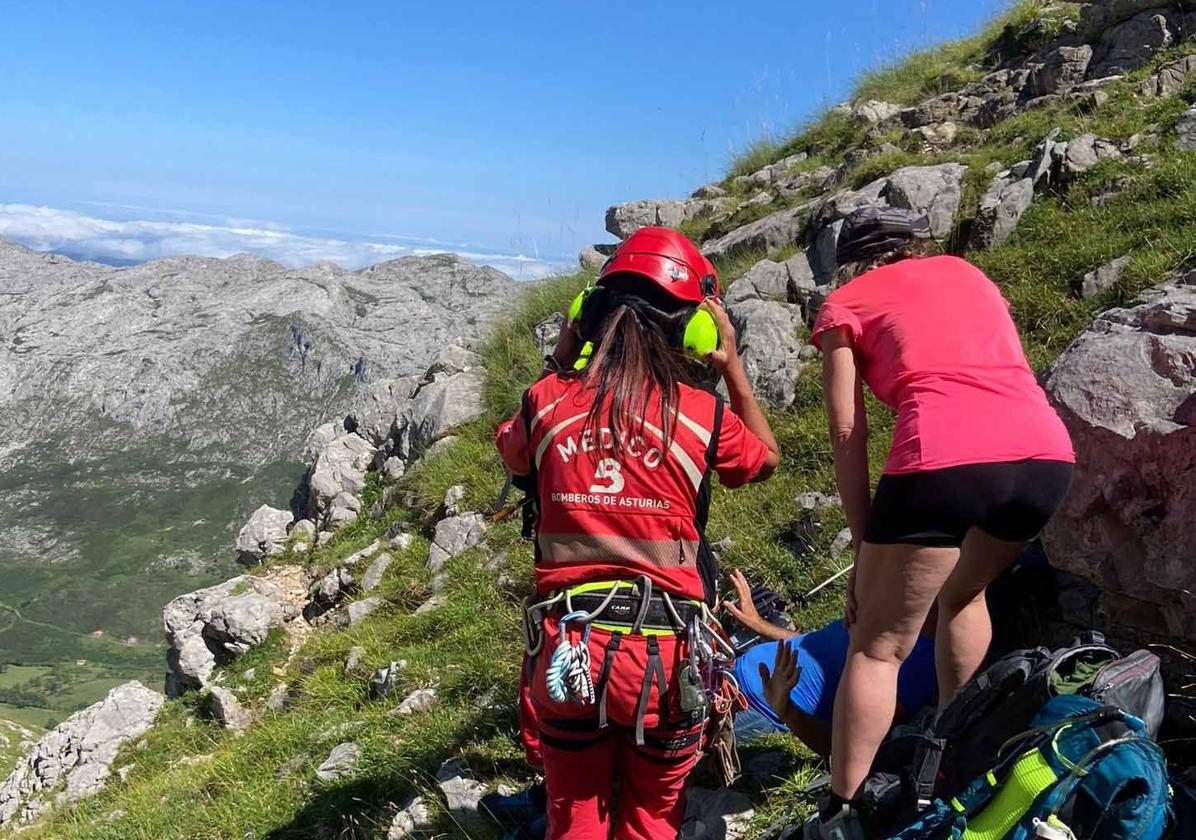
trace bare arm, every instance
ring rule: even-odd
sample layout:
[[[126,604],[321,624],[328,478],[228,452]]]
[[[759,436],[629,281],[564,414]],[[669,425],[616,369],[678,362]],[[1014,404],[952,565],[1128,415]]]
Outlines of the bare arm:
[[[771,640],[781,641],[798,636],[800,632],[786,630],[767,621],[759,615],[752,598],[751,588],[742,572],[736,568],[730,578],[739,600],[738,604],[728,601],[724,602],[725,609],[742,625],[758,635]]]
[[[823,387],[833,452],[836,481],[856,550],[862,540],[871,502],[870,495],[868,453],[867,449],[868,433],[862,383],[847,328],[839,328],[824,335],[822,342],[824,357]]]
[[[710,355],[710,361],[723,376],[728,390],[731,408],[749,430],[762,441],[770,452],[763,467],[753,480],[757,482],[767,479],[774,473],[780,461],[780,451],[768,421],[757,401],[738,354],[735,341],[735,332],[723,307],[715,300],[708,300],[702,305],[711,312],[719,329],[720,337],[720,348]]]

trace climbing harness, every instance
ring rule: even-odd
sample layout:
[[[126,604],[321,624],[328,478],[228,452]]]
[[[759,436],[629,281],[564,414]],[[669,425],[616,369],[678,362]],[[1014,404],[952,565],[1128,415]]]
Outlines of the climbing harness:
[[[554,702],[572,701],[585,705],[597,703],[599,728],[608,726],[607,703],[613,666],[628,637],[644,638],[646,662],[637,705],[635,727],[637,743],[643,744],[645,722],[654,686],[662,706],[669,686],[659,639],[669,636],[684,638],[686,655],[676,675],[677,706],[683,715],[693,720],[708,719],[711,713],[726,714],[744,701],[733,675],[735,653],[710,610],[702,602],[674,598],[668,592],[655,591],[650,578],[643,576],[635,580],[586,584],[561,591],[537,602],[524,599],[522,628],[527,656],[537,657],[544,648],[543,619],[552,614],[561,614],[558,623],[560,638],[545,674],[547,693]],[[610,633],[598,679],[592,680],[588,642],[594,626]],[[570,641],[578,626],[584,628],[579,642]]]

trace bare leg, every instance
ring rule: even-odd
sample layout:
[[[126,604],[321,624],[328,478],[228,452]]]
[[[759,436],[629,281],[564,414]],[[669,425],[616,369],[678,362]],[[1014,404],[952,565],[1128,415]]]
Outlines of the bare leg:
[[[832,732],[832,790],[845,799],[854,799],[869,772],[878,748],[891,727],[896,709],[897,679],[900,666],[911,651],[931,607],[959,557],[959,549],[899,545],[878,545],[864,542],[857,559],[856,574],[857,619],[851,630],[851,642],[845,669],[836,696]]]
[[[974,527],[967,534],[961,549],[960,560],[938,596],[939,611],[936,638],[936,662],[940,707],[946,707],[963,685],[975,675],[986,655],[992,639],[992,625],[985,598],[985,588],[1014,562],[1024,548],[1024,543],[999,540]]]

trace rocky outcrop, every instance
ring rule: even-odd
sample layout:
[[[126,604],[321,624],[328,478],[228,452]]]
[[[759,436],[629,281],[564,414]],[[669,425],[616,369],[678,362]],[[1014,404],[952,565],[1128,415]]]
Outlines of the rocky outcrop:
[[[1163,65],[1158,72],[1142,83],[1139,89],[1141,95],[1151,98],[1155,98],[1171,96],[1180,92],[1191,78],[1196,75],[1196,55],[1190,55]]]
[[[605,222],[606,231],[623,240],[642,227],[659,226],[675,228],[688,221],[715,217],[728,211],[732,205],[727,199],[644,200],[612,206],[607,210]]]
[[[427,559],[427,568],[434,574],[433,592],[437,591],[443,580],[441,574],[446,561],[478,545],[484,537],[488,524],[486,517],[477,513],[467,513],[445,518],[437,523]]]
[[[298,616],[300,611],[292,594],[265,578],[243,575],[220,584],[180,596],[169,603],[163,611],[163,622],[168,643],[166,689],[167,696],[176,697],[189,690],[207,686],[216,667],[226,663],[265,641],[270,632]]]
[[[1013,234],[1022,216],[1031,205],[1034,197],[1034,181],[1026,177],[1018,177],[1013,172],[1005,171],[997,175],[989,189],[981,199],[976,217],[971,228],[969,246],[974,249],[987,248],[1002,244]]]
[[[237,537],[235,545],[242,563],[252,565],[260,562],[266,558],[276,556],[284,552],[288,534],[287,529],[295,519],[291,511],[275,509],[263,504],[252,515]]]
[[[1178,143],[1180,149],[1188,151],[1196,150],[1196,106],[1193,106],[1182,116],[1177,125]]]
[[[361,749],[359,745],[353,742],[343,742],[334,747],[326,758],[317,768],[315,772],[316,778],[322,782],[327,783],[335,782],[351,776],[355,770],[361,755]]]
[[[452,342],[442,348],[422,377],[374,382],[357,408],[340,423],[325,423],[310,435],[304,455],[309,466],[296,491],[293,505],[307,518],[334,530],[357,520],[362,508],[360,495],[371,469],[381,469],[391,478],[402,476],[408,462],[416,459],[456,428],[479,418],[484,412],[483,392],[484,372],[478,355],[462,343]]]
[[[702,244],[701,249],[704,254],[712,259],[727,257],[743,252],[756,250],[770,252],[803,241],[809,228],[811,205],[805,204],[781,210],[738,228],[717,239]]]
[[[803,321],[802,307],[794,301],[797,281],[792,274],[796,271],[798,278],[812,277],[804,254],[800,254],[785,263],[763,260],[732,285],[726,296],[727,313],[737,332],[739,349],[746,373],[761,401],[776,410],[791,406],[796,396],[796,382],[800,374],[799,353],[803,343],[797,335]],[[804,272],[799,266],[805,262]]]
[[[1053,562],[1098,584],[1110,620],[1149,634],[1196,640],[1196,597],[1193,593],[1193,548],[1196,544],[1196,363],[1196,273],[1157,288],[1130,307],[1106,312],[1074,342],[1049,371],[1045,385],[1073,437],[1079,459],[1073,490],[1043,537]]]
[[[99,792],[107,781],[121,749],[145,734],[153,724],[163,704],[162,696],[137,682],[130,682],[112,689],[103,700],[75,714],[38,740],[31,751],[0,786],[0,825],[30,820],[51,806],[74,803]]]
[[[1074,295],[1081,298],[1089,298],[1097,295],[1111,288],[1118,282],[1131,261],[1132,257],[1126,256],[1112,261],[1083,276],[1079,281],[1073,284],[1072,290]]]

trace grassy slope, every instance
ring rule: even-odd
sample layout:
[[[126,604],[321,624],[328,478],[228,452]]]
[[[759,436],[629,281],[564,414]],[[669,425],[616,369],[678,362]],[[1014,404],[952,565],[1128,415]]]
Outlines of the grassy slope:
[[[318,630],[285,668],[281,644],[269,645],[238,662],[226,678],[250,699],[262,697],[276,677],[292,686],[295,701],[284,714],[267,713],[243,738],[232,737],[204,719],[194,698],[170,703],[158,728],[119,762],[131,768],[127,777],[75,811],[60,811],[27,835],[36,838],[384,837],[391,804],[429,788],[436,768],[448,756],[463,755],[474,770],[491,781],[527,778],[512,737],[519,646],[514,593],[530,581],[530,553],[511,522],[492,528],[484,546],[452,561],[448,606],[421,616],[411,614],[427,593],[423,539],[399,557],[383,584],[392,610],[348,630]],[[1038,368],[1050,361],[1098,310],[1121,302],[1190,258],[1196,237],[1196,155],[1179,155],[1167,142],[1175,117],[1196,95],[1191,87],[1178,99],[1141,107],[1129,93],[1145,71],[1111,88],[1112,100],[1095,114],[1060,106],[1022,114],[986,133],[964,132],[957,146],[932,159],[962,160],[973,166],[966,201],[973,208],[988,179],[979,172],[993,159],[1009,164],[1028,157],[1034,144],[1057,125],[1069,136],[1087,131],[1122,140],[1155,124],[1161,132],[1154,169],[1106,162],[1060,192],[1037,200],[1008,245],[972,255],[1004,289],[1012,303],[1031,359]],[[787,459],[774,481],[738,493],[717,493],[709,534],[733,539],[723,561],[796,596],[834,568],[827,545],[842,523],[830,520],[810,551],[798,557],[787,548],[796,527],[792,497],[803,490],[831,490],[832,478],[815,366],[803,370],[796,406],[772,417]],[[496,421],[514,409],[520,392],[540,368],[531,326],[563,306],[588,277],[579,274],[535,288],[486,346],[488,417],[463,431],[456,446],[405,476],[396,498],[412,493],[416,509],[391,508],[381,521],[358,523],[307,560],[325,568],[403,519],[420,532],[450,484],[465,483],[469,507],[489,509],[503,476],[489,438]],[[1033,4],[1020,4],[1011,14],[1012,30],[997,24],[976,39],[929,52],[863,79],[864,95],[909,103],[935,91],[940,79],[969,80],[978,72],[970,64],[1015,45]],[[811,148],[813,160],[832,160],[863,137],[832,114],[795,137],[756,151],[736,171],[747,171],[799,148]],[[441,701],[433,711],[417,717],[389,716],[397,700],[369,701],[366,691],[369,670],[399,658],[408,660],[402,689],[437,685]],[[763,745],[786,750],[789,770],[773,789],[757,793],[762,823],[792,802],[792,791],[817,768],[782,737]],[[1132,268],[1117,287],[1089,302],[1068,295],[1068,282],[1108,260],[1132,252]],[[361,742],[365,755],[353,779],[327,786],[316,781],[312,772],[334,744],[348,736]],[[838,611],[841,589],[834,589],[798,616],[811,627]],[[861,183],[895,165],[920,160],[910,148],[897,160],[869,161],[854,179]],[[1097,209],[1089,201],[1109,180],[1128,178],[1127,190]],[[344,676],[341,663],[352,645],[365,647],[367,668]],[[484,560],[502,554],[512,583],[500,588]],[[873,406],[877,460],[884,447],[889,418]],[[739,276],[759,254],[722,266],[725,280]],[[439,815],[441,831],[460,836],[450,816]],[[252,682],[238,675],[256,664]]]

